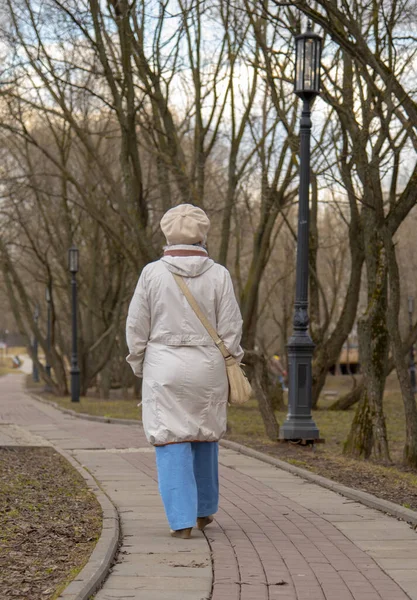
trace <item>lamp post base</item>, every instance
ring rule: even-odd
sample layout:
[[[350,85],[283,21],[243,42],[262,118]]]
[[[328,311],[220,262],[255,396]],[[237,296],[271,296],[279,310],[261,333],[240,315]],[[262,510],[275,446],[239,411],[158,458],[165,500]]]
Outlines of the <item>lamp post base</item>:
[[[307,332],[296,331],[290,340],[287,349],[288,353],[289,377],[288,415],[286,420],[280,429],[280,439],[291,441],[315,441],[320,438],[319,431],[311,415],[311,408],[312,400],[311,396],[312,382],[312,371],[311,367],[314,348],[314,344]]]
[[[71,380],[71,402],[79,402],[80,400],[80,372],[78,367],[75,367],[70,370]]]
[[[280,439],[279,438],[278,443],[283,444],[304,446],[308,447],[312,447],[316,445],[317,444],[324,444],[326,439],[322,438],[314,439],[308,438],[310,439]]]
[[[299,443],[302,445],[306,445],[310,443],[325,443],[319,436],[319,430],[312,419],[301,421],[292,421],[288,419],[280,429],[280,441],[285,441]]]

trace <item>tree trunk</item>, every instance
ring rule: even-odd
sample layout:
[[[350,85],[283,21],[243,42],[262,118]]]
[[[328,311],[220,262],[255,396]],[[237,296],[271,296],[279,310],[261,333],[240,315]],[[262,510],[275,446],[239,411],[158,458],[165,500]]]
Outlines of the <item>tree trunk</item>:
[[[66,396],[68,393],[68,389],[66,373],[64,362],[63,358],[53,349],[52,354],[51,366],[54,374],[55,381],[50,382],[54,391],[54,393],[60,396]],[[46,373],[43,378],[46,379]]]
[[[276,418],[270,398],[266,392],[269,385],[268,378],[269,376],[266,358],[254,352],[249,352],[245,355],[248,363],[253,368],[253,376],[251,381],[255,395],[257,399],[259,408],[264,425],[266,434],[270,440],[277,441],[279,436],[279,425]]]
[[[354,418],[348,438],[344,446],[344,453],[357,458],[362,457],[366,459],[371,456],[373,443],[373,428],[371,411],[366,389],[363,389],[363,391],[359,405]]]
[[[403,344],[401,338],[399,324],[400,302],[400,278],[393,240],[389,231],[385,228],[384,242],[387,255],[387,260],[390,289],[390,295],[387,316],[388,327],[391,343],[393,357],[401,389],[404,406],[406,430],[406,438],[403,455],[403,460],[406,466],[417,467],[417,408],[408,370],[408,358],[403,352]]]
[[[382,194],[379,181],[375,182],[373,178],[374,174],[365,170],[364,186],[369,188],[369,206],[363,207],[362,218],[368,291],[367,289],[368,303],[365,313],[358,321],[359,356],[364,378],[364,390],[344,450],[346,454],[368,458],[372,455],[377,459],[386,463],[390,462],[385,419],[383,409],[383,397],[385,385],[389,350],[389,338],[387,328],[387,257],[383,239],[383,231]],[[367,159],[363,158],[364,165]]]
[[[417,408],[414,394],[411,385],[408,369],[402,356],[398,362],[397,370],[397,374],[400,384],[404,406],[405,420],[406,438],[403,453],[403,462],[407,467],[417,468]]]
[[[226,267],[229,248],[230,234],[232,215],[232,213],[238,181],[236,174],[236,166],[237,152],[232,144],[231,152],[230,150],[228,177],[228,183],[225,206],[223,211],[221,237],[221,241],[218,262]]]
[[[108,364],[100,373],[99,385],[100,393],[100,398],[107,400],[110,398],[111,380],[111,369]]]
[[[317,350],[313,359],[312,372],[312,407],[314,410],[317,406],[320,396],[322,390],[326,381],[329,367],[329,361],[325,342]]]
[[[403,452],[403,461],[406,466],[417,468],[417,426],[416,428],[417,411],[414,394],[406,394],[408,395],[403,394],[404,407],[405,411],[406,433],[406,440]],[[402,390],[404,387],[405,378],[402,377]],[[406,376],[411,391],[410,381],[409,381],[408,372]]]
[[[390,462],[385,419],[383,409],[383,395],[386,377],[386,365],[389,347],[385,319],[386,292],[381,289],[381,295],[377,301],[379,306],[375,310],[371,309],[372,315],[366,315],[360,320],[358,325],[360,361],[364,372],[364,386],[359,405],[343,452],[355,457],[369,458],[371,456],[386,463]]]

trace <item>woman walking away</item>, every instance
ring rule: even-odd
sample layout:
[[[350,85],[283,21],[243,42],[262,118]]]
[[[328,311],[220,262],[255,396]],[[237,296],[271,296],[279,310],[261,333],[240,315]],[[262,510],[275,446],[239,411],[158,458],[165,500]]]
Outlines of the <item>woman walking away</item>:
[[[127,341],[130,353],[127,358],[136,376],[143,377],[142,391],[143,425],[147,440],[155,446],[159,488],[173,537],[189,538],[195,524],[201,530],[213,520],[213,515],[218,509],[219,494],[218,479],[218,441],[226,431],[228,391],[228,380],[223,356],[202,324],[181,289],[178,280],[185,282],[203,313],[236,360],[240,362],[244,354],[240,346],[242,322],[229,271],[209,258],[205,245],[210,222],[204,211],[189,204],[183,204],[169,210],[161,219],[161,228],[167,240],[164,256],[143,269],[129,308],[127,323]]]

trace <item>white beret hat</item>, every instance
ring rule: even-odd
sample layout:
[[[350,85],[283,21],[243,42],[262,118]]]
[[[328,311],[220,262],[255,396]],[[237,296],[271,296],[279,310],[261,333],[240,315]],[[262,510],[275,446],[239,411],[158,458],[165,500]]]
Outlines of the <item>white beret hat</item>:
[[[201,209],[190,204],[181,204],[167,211],[163,217],[160,223],[161,228],[166,238],[168,245],[185,244],[195,244],[201,242],[205,242],[210,226],[210,221],[205,212]]]

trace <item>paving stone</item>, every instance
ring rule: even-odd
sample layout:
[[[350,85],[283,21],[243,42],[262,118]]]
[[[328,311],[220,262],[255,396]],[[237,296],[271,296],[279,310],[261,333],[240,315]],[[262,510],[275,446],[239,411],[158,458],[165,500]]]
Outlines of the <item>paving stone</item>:
[[[216,583],[213,585],[212,596],[212,600],[240,600],[240,586],[235,583]]]
[[[104,588],[98,592],[94,600],[210,600],[210,595],[203,592],[188,591],[182,590],[179,597],[179,591],[164,590],[162,595],[160,590],[135,590],[113,589],[104,589]]]
[[[206,552],[188,551],[179,551],[175,552],[173,548],[172,552],[158,553],[157,559],[160,564],[173,565],[177,567],[189,567],[198,568],[201,566],[211,566],[211,561]],[[125,550],[119,554],[117,564],[136,564],[140,563],[144,567],[153,565],[155,561],[153,555],[148,555],[141,553],[131,553]]]
[[[211,577],[211,565],[209,566],[199,567],[195,568],[191,566],[187,567],[179,567],[163,564],[161,564],[158,557],[158,562],[154,561],[153,564],[143,565],[139,563],[137,564],[125,564],[117,565],[112,569],[112,574],[122,577],[128,577],[143,578],[147,577],[158,578],[174,577],[183,578],[200,578],[205,577],[208,581]]]
[[[415,581],[409,582],[401,582],[401,586],[408,595],[411,600],[417,600],[417,587]],[[388,597],[388,594],[384,596],[384,592],[382,590],[381,597],[385,600],[404,600],[404,597],[396,596],[392,595]]]
[[[126,534],[123,541],[122,549],[133,554],[158,554],[171,551],[174,553],[179,552],[183,552],[184,554],[199,553],[205,550],[206,552],[206,556],[210,556],[207,550],[207,544],[204,537],[197,541],[196,539],[184,540],[180,540],[166,536],[162,537],[162,536],[157,540],[150,538],[146,540],[139,537]]]
[[[112,573],[111,577],[106,581],[104,588],[109,589],[144,590],[167,590],[180,592],[185,591],[191,591],[195,590],[198,593],[209,593],[211,589],[211,583],[204,578],[196,578],[190,577],[186,578],[170,577],[160,577],[156,576],[152,577],[128,577]]]
[[[417,571],[417,556],[414,558],[388,558],[380,559],[378,562],[383,569],[387,571],[396,570],[412,570]]]

